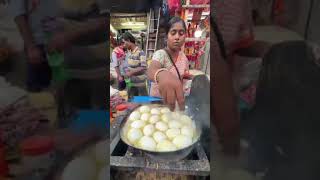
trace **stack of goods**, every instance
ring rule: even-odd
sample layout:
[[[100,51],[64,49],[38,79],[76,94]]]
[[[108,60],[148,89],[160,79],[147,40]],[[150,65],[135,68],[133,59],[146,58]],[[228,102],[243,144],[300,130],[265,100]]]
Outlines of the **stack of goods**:
[[[0,107],[0,126],[1,138],[6,145],[10,147],[14,146],[18,143],[24,138],[33,134],[39,129],[41,121],[47,121],[45,117],[36,109],[32,107],[27,103],[21,103],[5,107]]]
[[[120,96],[119,91],[115,89],[110,86],[110,105],[111,109],[115,109],[117,105],[121,104],[125,102],[125,99],[124,98]]]

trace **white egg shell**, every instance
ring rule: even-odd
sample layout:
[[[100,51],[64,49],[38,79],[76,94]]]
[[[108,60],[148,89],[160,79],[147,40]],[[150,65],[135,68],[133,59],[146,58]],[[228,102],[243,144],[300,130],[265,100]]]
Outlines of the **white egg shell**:
[[[140,119],[144,121],[148,121],[151,115],[148,113],[143,113],[140,118]]]
[[[172,118],[177,120],[180,119],[181,115],[179,112],[172,112],[171,114]]]
[[[143,135],[142,131],[139,129],[138,129],[133,128],[129,130],[127,136],[128,139],[130,143],[134,144],[135,143],[140,139]]]
[[[162,131],[166,131],[168,129],[168,125],[165,123],[161,121],[159,122],[157,122],[156,125],[156,129]]]
[[[139,120],[141,116],[140,112],[136,111],[135,111],[131,113],[129,117],[129,119],[130,121],[134,121]]]
[[[143,107],[142,105],[139,109],[140,112],[143,113],[149,113],[150,111],[150,107],[145,105]]]
[[[183,115],[180,117],[180,121],[184,124],[189,125],[191,125],[193,121],[192,120],[189,116],[185,115]]]
[[[149,136],[152,135],[155,130],[155,129],[154,125],[150,124],[147,125],[143,128],[143,132],[145,136]]]
[[[161,113],[164,114],[165,114],[170,112],[170,109],[166,107],[162,108],[161,109]]]
[[[181,131],[180,133],[180,129],[168,129],[166,132],[166,134],[169,139],[173,139],[177,136],[180,135]]]
[[[160,115],[161,113],[159,109],[160,108],[155,108],[151,109],[151,114],[156,115]]]
[[[149,123],[154,124],[160,120],[160,117],[157,115],[152,115],[149,119]]]
[[[156,142],[159,143],[162,141],[167,139],[167,137],[163,132],[157,131],[155,133],[154,131],[153,137]]]
[[[68,164],[64,170],[61,180],[92,180],[96,178],[96,174],[97,168],[95,163],[92,159],[83,157],[78,157],[80,158],[77,158],[68,163]]]
[[[169,122],[172,117],[171,118],[170,113],[165,113],[167,114],[164,114],[161,116],[161,120],[167,123]]]
[[[170,128],[172,129],[175,128],[181,128],[182,126],[182,125],[179,121],[173,120],[172,121],[168,121],[170,122],[168,123]]]
[[[177,150],[177,147],[171,142],[167,140],[164,140],[157,144],[157,151],[162,152],[166,152],[173,151]]]
[[[152,138],[148,136],[144,136],[139,140],[139,143],[138,144],[140,148],[151,151],[155,151],[156,147],[156,143],[153,138]]]
[[[179,148],[184,148],[192,144],[192,138],[189,137],[184,135],[179,135],[175,137],[172,142]]]
[[[144,121],[140,120],[137,120],[131,123],[131,127],[134,128],[138,129],[144,127],[146,123]]]
[[[181,129],[181,134],[192,138],[194,135],[194,129],[192,127],[188,126],[183,126]]]

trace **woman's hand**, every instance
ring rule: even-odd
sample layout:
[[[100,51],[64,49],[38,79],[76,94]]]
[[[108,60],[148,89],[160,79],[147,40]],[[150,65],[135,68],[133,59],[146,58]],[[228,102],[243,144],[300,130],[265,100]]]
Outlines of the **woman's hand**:
[[[178,102],[180,110],[184,110],[185,105],[185,101],[184,96],[183,86],[180,80],[175,76],[171,73],[167,71],[163,71],[158,74],[158,84],[160,93],[164,100],[164,103],[168,104],[171,111],[173,111],[175,108],[176,101]]]

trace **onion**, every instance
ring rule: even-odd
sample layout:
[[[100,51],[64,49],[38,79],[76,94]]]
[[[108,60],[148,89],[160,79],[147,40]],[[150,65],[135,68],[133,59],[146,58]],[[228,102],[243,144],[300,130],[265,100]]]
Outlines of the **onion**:
[[[143,132],[145,136],[149,136],[152,135],[155,130],[155,127],[151,124],[149,124],[145,126],[143,130]]]
[[[150,111],[150,107],[146,106],[141,106],[139,109],[141,113],[149,113]]]
[[[150,117],[150,114],[149,113],[146,113],[142,114],[140,119],[144,121],[148,121]]]
[[[179,121],[173,120],[171,121],[169,121],[169,126],[171,129],[176,128],[177,128],[177,129],[182,127],[182,125]]]
[[[142,131],[139,129],[138,129],[133,128],[129,130],[127,136],[127,137],[130,143],[131,142],[133,144],[135,144],[143,135]]]
[[[184,148],[192,144],[192,138],[189,137],[184,135],[179,135],[175,137],[172,142],[179,148]]]
[[[161,109],[161,113],[164,114],[171,112],[170,111],[170,109],[166,107],[165,107]]]
[[[80,157],[78,158],[77,158],[68,163],[68,164],[64,170],[63,174],[62,175],[62,180],[92,180],[96,178],[96,166],[93,160],[84,157]]]
[[[154,140],[158,143],[160,143],[162,141],[167,139],[167,137],[163,132],[157,131],[153,134],[153,136]]]
[[[177,147],[171,142],[167,140],[165,140],[161,141],[160,143],[158,143],[157,147],[157,151],[162,152],[174,151],[177,150]]]
[[[161,113],[159,109],[158,108],[155,108],[151,109],[151,114],[156,115],[160,115]]]
[[[154,124],[160,120],[159,116],[157,115],[152,115],[149,120],[150,123],[153,124]]]
[[[157,122],[156,125],[156,129],[160,130],[161,131],[166,131],[168,129],[168,125],[166,123],[159,121],[161,122]]]
[[[173,139],[177,136],[180,135],[180,129],[169,129],[166,131],[166,135],[167,135],[169,139]]]
[[[141,115],[138,111],[135,111],[130,114],[129,119],[130,121],[134,121],[139,120]]]
[[[138,129],[143,127],[144,125],[145,127],[145,122],[141,120],[137,120],[131,123],[131,127],[134,128]]]
[[[154,139],[148,136],[144,136],[139,140],[138,145],[139,147],[145,150],[154,151],[155,151],[156,147],[156,142],[153,140]]]

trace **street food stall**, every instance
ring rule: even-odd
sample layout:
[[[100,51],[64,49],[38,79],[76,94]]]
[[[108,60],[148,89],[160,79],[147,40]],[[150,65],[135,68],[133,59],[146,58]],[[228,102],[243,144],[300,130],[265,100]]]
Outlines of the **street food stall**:
[[[189,60],[190,68],[189,73],[191,77],[188,85],[189,91],[186,95],[186,110],[182,112],[178,110],[172,112],[163,104],[162,99],[148,96],[136,96],[129,100],[126,89],[119,91],[116,85],[110,85],[110,178],[113,179],[191,179],[195,178],[202,179],[210,178],[210,140],[209,136],[210,128],[210,87],[210,57],[209,53],[210,47],[209,24],[210,6],[208,1],[192,1],[190,2],[184,2],[178,6],[179,12],[175,15],[180,17],[186,22],[188,35],[183,50]],[[152,60],[152,55],[156,50],[164,48],[165,44],[165,36],[161,22],[165,21],[167,12],[165,7],[168,7],[167,11],[172,7],[171,2],[164,1],[161,7],[155,7],[150,10],[144,10],[144,13],[114,13],[114,21],[111,15],[112,36],[116,40],[116,34],[125,31],[133,32],[140,28],[145,36],[144,44],[138,43],[137,45],[146,52],[147,60]],[[119,24],[125,25],[126,18],[132,20],[131,27],[122,28]],[[138,41],[141,42],[141,35]],[[161,24],[156,24],[158,20]],[[113,70],[112,73],[117,77]]]

